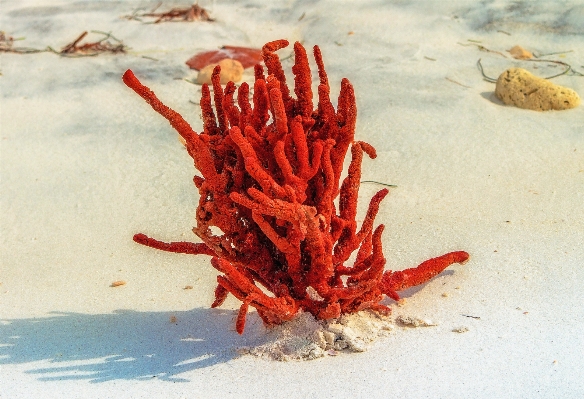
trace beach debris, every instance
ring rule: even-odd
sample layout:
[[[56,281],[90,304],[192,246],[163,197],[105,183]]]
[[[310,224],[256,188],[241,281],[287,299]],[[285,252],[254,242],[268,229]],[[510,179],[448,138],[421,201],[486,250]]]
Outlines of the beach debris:
[[[5,31],[0,31],[0,52],[6,52],[23,54],[34,53],[42,52],[47,50],[24,47],[14,47],[14,42],[19,40],[23,40],[23,38],[15,38],[11,36],[6,35]]]
[[[390,184],[376,181],[366,180],[367,181],[362,181],[359,183],[364,184],[375,184],[384,186],[388,187],[392,187],[394,188],[398,186],[396,185]]]
[[[523,60],[527,62],[538,63],[546,63],[559,65],[565,68],[563,71],[550,76],[543,78],[547,80],[567,74],[578,76],[584,76],[583,74],[575,70],[568,64],[562,61],[556,60],[540,59],[536,59],[535,58],[531,59]],[[487,76],[484,71],[480,57],[477,62],[477,67],[482,75],[484,80],[492,83],[496,83],[497,79]]]
[[[456,84],[463,87],[467,88],[471,88],[472,87],[463,84],[448,77],[445,77],[446,80]]]
[[[490,49],[478,43],[480,43],[480,41],[473,40],[469,39],[466,40],[470,43],[462,43],[458,42],[457,44],[458,44],[462,46],[476,46],[480,51],[492,53],[500,55],[505,58],[509,58],[506,55],[499,51],[493,50]]]
[[[569,53],[573,53],[575,51],[573,50],[566,50],[564,51],[556,51],[548,53],[544,53],[534,54],[534,57],[540,58],[549,56],[553,55],[557,55],[564,56]]]
[[[185,62],[192,69],[200,70],[209,65],[215,65],[225,59],[231,59],[239,61],[242,64],[243,68],[249,68],[263,61],[262,54],[260,49],[234,46],[223,46],[221,49],[203,52],[195,55]]]
[[[396,322],[399,324],[403,326],[412,327],[425,327],[436,326],[438,325],[431,320],[427,319],[416,318],[418,317],[406,316],[401,315],[396,318]]]
[[[0,51],[5,52],[11,52],[13,51],[13,47],[14,39],[12,36],[7,36],[4,31],[0,31]]]
[[[81,41],[88,35],[89,31],[85,31],[70,43],[65,46],[59,51],[57,51],[48,46],[48,50],[53,52],[62,56],[73,57],[95,56],[104,53],[125,53],[129,48],[120,40],[116,38],[110,33],[98,31],[90,31],[104,36],[101,39],[93,42],[89,42],[81,44]],[[113,39],[113,43],[109,41]]]
[[[249,306],[254,307],[266,326],[276,325],[293,319],[300,310],[310,313],[318,320],[326,320],[368,309],[387,315],[392,309],[379,302],[387,296],[399,302],[399,291],[423,284],[454,263],[465,263],[470,255],[463,251],[452,252],[426,261],[416,267],[399,271],[383,270],[386,262],[382,249],[383,224],[373,227],[382,200],[390,191],[385,187],[373,196],[358,230],[357,214],[362,161],[365,155],[376,159],[376,150],[369,144],[355,139],[356,101],[354,90],[348,79],[342,79],[336,111],[330,98],[330,87],[319,46],[314,46],[314,56],[318,70],[318,105],[313,104],[312,78],[306,50],[298,41],[294,45],[294,99],[276,51],[288,46],[288,40],[277,40],[263,45],[262,54],[268,74],[260,64],[256,65],[253,95],[250,102],[250,86],[244,82],[238,88],[230,81],[223,90],[220,81],[220,66],[215,67],[212,77],[214,108],[209,87],[203,83],[201,103],[204,132],[197,134],[181,115],[163,104],[150,89],[142,84],[130,69],[124,73],[123,81],[168,121],[186,141],[186,148],[200,174],[193,179],[200,196],[193,231],[203,243],[181,242],[164,243],[140,233],[134,235],[134,242],[157,249],[177,253],[211,255],[211,265],[220,272],[212,307],[220,307],[230,293],[242,302],[235,323],[237,333],[243,334]],[[346,177],[341,181],[345,157],[350,149],[351,157]],[[355,251],[353,266],[346,264]]]
[[[234,82],[239,82],[242,78],[244,69],[240,61],[232,59],[223,59],[218,64],[212,65],[208,65],[199,71],[195,82],[200,85],[205,84],[212,84],[211,77],[216,66],[220,67],[220,84],[226,84],[231,81]]]
[[[576,107],[580,104],[580,98],[574,90],[554,84],[545,79],[537,77],[526,70],[521,68],[510,68],[503,72],[497,80],[495,93],[497,97],[507,105],[513,105],[520,108],[539,111],[554,110],[561,110],[570,109]]]
[[[465,326],[459,326],[461,327],[457,327],[453,329],[452,328],[452,332],[460,333],[464,333],[469,331],[469,328]]]
[[[178,321],[178,319],[175,315],[171,315],[169,318],[169,323],[174,324],[176,324]]]
[[[115,281],[110,284],[110,287],[117,287],[121,286],[126,285],[126,281],[120,280],[116,281]]]
[[[193,286],[189,285],[185,285],[187,286],[183,287],[183,290],[192,290],[193,288]]]
[[[508,50],[508,51],[511,55],[513,58],[522,60],[535,58],[534,57],[534,55],[529,51],[518,45],[517,45]]]
[[[171,10],[164,12],[155,12],[162,3],[159,3],[154,9],[149,12],[139,14],[137,10],[131,15],[124,17],[130,20],[137,20],[142,22],[142,18],[146,17],[149,18],[156,18],[156,20],[148,23],[152,23],[156,24],[162,22],[186,22],[201,21],[214,22],[215,20],[211,18],[207,10],[195,3],[189,7],[177,8],[172,8]]]
[[[103,36],[100,40],[82,44],[79,43],[87,36],[89,32],[85,31],[73,41],[68,44],[58,51],[48,45],[45,49],[39,49],[23,47],[13,47],[14,41],[19,40],[5,34],[4,32],[0,31],[0,52],[10,52],[24,54],[44,52],[51,52],[62,56],[71,57],[95,56],[104,53],[126,53],[129,48],[120,40],[114,37],[111,33],[98,31],[91,31],[91,33],[99,34]]]

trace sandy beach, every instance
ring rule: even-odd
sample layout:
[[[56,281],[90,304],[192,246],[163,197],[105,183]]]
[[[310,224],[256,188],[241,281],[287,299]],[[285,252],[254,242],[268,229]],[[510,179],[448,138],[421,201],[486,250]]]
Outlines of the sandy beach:
[[[575,398],[584,396],[584,336],[584,105],[570,110],[539,112],[504,105],[494,94],[495,84],[485,80],[476,64],[480,58],[486,76],[496,78],[508,67],[523,67],[541,78],[560,74],[569,64],[571,71],[550,80],[584,95],[584,2],[531,1],[291,1],[277,0],[199,1],[216,21],[150,23],[123,17],[156,6],[156,1],[1,1],[0,30],[15,38],[13,47],[59,50],[87,30],[89,40],[100,40],[107,31],[129,48],[125,54],[104,54],[88,57],[64,57],[52,52],[0,54],[0,398],[388,398]],[[217,276],[207,257],[160,252],[137,244],[131,238],[138,231],[165,241],[196,241],[192,231],[199,192],[193,184],[194,165],[171,126],[121,81],[122,74],[129,68],[170,107],[182,114],[198,133],[202,128],[200,105],[201,87],[188,82],[198,75],[184,64],[193,54],[227,45],[259,48],[267,42],[282,38],[321,48],[334,99],[339,93],[341,78],[349,78],[355,89],[358,111],[356,137],[375,146],[378,158],[363,162],[363,180],[394,184],[375,221],[386,225],[383,241],[388,270],[401,270],[450,251],[464,250],[471,255],[466,265],[454,265],[424,285],[402,292],[403,304],[386,299],[395,319],[401,316],[432,320],[434,326],[415,328],[398,325],[361,353],[342,353],[309,361],[276,362],[238,353],[238,348],[256,345],[265,339],[266,329],[255,312],[250,310],[244,335],[236,334],[234,323],[240,302],[231,296],[220,308],[210,309]],[[507,51],[517,44],[541,58],[562,63],[514,60]],[[360,216],[380,186],[363,182],[360,193]],[[288,74],[293,64],[291,47],[278,52]],[[253,69],[246,69],[242,81],[253,82]],[[159,9],[189,4],[166,2]]]

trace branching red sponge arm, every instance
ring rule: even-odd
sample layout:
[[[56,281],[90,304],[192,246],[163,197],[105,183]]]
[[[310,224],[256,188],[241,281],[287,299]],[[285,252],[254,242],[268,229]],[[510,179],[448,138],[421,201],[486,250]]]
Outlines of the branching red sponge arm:
[[[262,57],[264,58],[264,62],[268,70],[269,75],[273,75],[281,84],[280,90],[283,102],[287,111],[292,109],[294,101],[290,95],[289,89],[286,83],[286,76],[282,67],[282,65],[275,51],[279,50],[288,46],[289,42],[286,40],[281,39],[267,43],[262,48]]]
[[[139,95],[157,112],[167,119],[175,130],[186,140],[189,151],[195,162],[195,165],[201,172],[206,179],[210,179],[213,183],[217,181],[217,173],[214,167],[213,158],[207,146],[200,140],[198,135],[184,119],[179,113],[164,105],[148,87],[142,85],[131,70],[127,70],[123,76],[124,83]]]
[[[205,244],[203,243],[179,242],[174,242],[166,243],[149,237],[141,233],[139,233],[134,235],[133,240],[138,243],[149,247],[169,252],[189,254],[204,254],[214,256],[216,255],[214,251]]]
[[[297,106],[296,113],[306,118],[310,117],[313,111],[313,104],[312,81],[308,59],[305,48],[298,42],[294,43],[295,64],[292,68],[292,71],[295,76],[295,86],[294,91],[298,100],[296,100]]]
[[[388,271],[384,273],[381,284],[381,290],[387,295],[395,300],[399,300],[399,296],[396,291],[400,291],[425,283],[440,273],[449,266],[455,263],[464,264],[469,258],[469,254],[463,251],[458,251],[445,254],[445,255],[427,260],[416,267],[394,272]]]
[[[131,70],[127,70],[123,76],[124,83],[138,94],[157,112],[167,119],[171,124],[186,140],[190,139],[192,135],[196,135],[190,125],[186,122],[182,116],[175,111],[164,105],[149,88],[141,84],[141,83]]]

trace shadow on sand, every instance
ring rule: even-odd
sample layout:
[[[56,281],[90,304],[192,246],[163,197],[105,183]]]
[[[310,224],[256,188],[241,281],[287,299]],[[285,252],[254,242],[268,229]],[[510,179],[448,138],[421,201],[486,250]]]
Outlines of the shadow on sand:
[[[483,92],[479,95],[485,99],[493,103],[494,104],[502,106],[506,106],[505,102],[504,104],[499,98],[498,99],[494,91],[490,92]]]
[[[36,374],[40,380],[88,380],[92,382],[101,382],[118,379],[139,380],[155,378],[176,382],[188,380],[177,376],[182,373],[229,361],[237,356],[235,349],[240,346],[253,344],[253,340],[263,335],[264,329],[261,321],[254,312],[249,314],[245,335],[239,336],[234,330],[235,311],[214,309],[195,309],[181,312],[140,312],[128,310],[119,310],[109,314],[87,314],[54,312],[50,317],[6,320],[0,321],[0,365],[42,362],[41,364],[32,364],[27,373]]]
[[[229,361],[237,357],[236,348],[244,346],[256,346],[266,342],[266,329],[255,311],[248,313],[245,332],[241,337],[234,330],[237,311],[218,309],[197,308],[189,311],[169,312],[141,312],[130,310],[118,310],[108,314],[90,314],[54,312],[48,317],[0,320],[0,366],[11,364],[27,364],[27,373],[37,375],[40,380],[87,380],[96,383],[119,379],[135,380],[158,379],[174,382],[188,382],[179,374]],[[409,298],[424,288],[425,284],[400,292],[401,298]],[[454,271],[446,270],[441,275],[452,275]],[[390,305],[394,302],[387,298],[383,302]]]

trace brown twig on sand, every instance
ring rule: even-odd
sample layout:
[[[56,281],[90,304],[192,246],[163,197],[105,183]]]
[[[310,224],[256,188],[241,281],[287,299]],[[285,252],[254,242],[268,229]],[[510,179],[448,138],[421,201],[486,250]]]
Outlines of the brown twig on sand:
[[[140,14],[135,13],[130,16],[126,16],[127,19],[136,20],[141,20],[142,17],[150,17],[157,18],[156,20],[149,23],[172,22],[182,21],[187,22],[198,21],[196,20],[212,22],[215,21],[209,14],[206,9],[195,3],[189,7],[183,8],[173,8],[166,12],[154,12],[154,10],[146,13]],[[158,8],[159,4],[156,8]]]
[[[59,51],[57,51],[50,47],[47,49],[62,56],[73,57],[95,56],[102,53],[126,53],[128,47],[120,40],[109,33],[98,31],[90,31],[93,33],[98,33],[104,35],[103,39],[93,42],[81,44],[79,43],[87,36],[88,32],[85,31],[73,41],[65,46]],[[109,39],[113,39],[114,43],[110,42]]]
[[[498,51],[493,50],[489,49],[484,46],[473,42],[469,43],[462,43],[458,42],[457,44],[461,45],[462,46],[475,46],[481,51],[493,53],[498,54],[505,58],[509,58],[506,55]],[[471,41],[470,38],[469,41]]]
[[[472,88],[469,86],[465,85],[450,78],[446,77],[445,78],[446,80],[461,86],[467,88]]]

